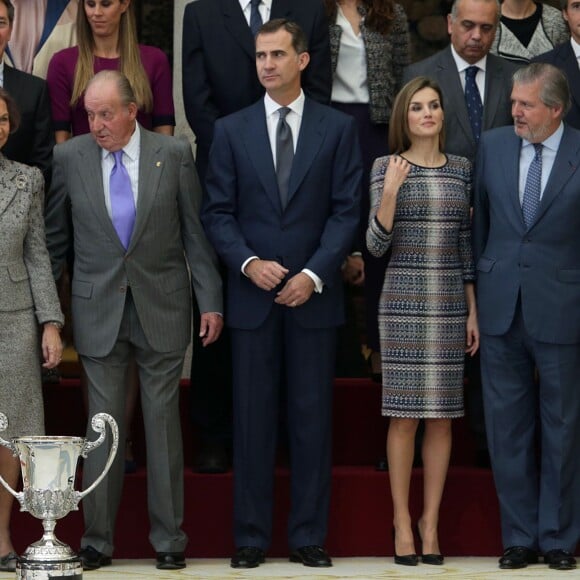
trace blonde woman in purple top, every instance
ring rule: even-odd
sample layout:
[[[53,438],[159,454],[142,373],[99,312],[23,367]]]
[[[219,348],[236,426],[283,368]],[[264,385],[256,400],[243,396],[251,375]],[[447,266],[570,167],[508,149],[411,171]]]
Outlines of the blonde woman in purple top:
[[[134,10],[130,0],[84,0],[77,16],[77,31],[78,45],[58,52],[51,59],[47,75],[57,144],[73,136],[90,132],[83,97],[87,83],[94,74],[104,69],[119,69],[127,76],[135,92],[139,106],[138,121],[146,128],[172,136],[175,123],[172,90],[171,68],[166,55],[158,48],[138,44]]]

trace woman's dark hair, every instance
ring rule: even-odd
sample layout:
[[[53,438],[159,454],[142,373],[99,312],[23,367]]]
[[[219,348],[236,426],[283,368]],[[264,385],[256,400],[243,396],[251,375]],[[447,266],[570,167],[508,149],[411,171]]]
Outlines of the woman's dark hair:
[[[8,113],[10,125],[10,133],[14,133],[18,129],[20,122],[20,113],[15,101],[9,93],[4,89],[0,87],[0,100],[3,100],[6,104],[6,106]]]

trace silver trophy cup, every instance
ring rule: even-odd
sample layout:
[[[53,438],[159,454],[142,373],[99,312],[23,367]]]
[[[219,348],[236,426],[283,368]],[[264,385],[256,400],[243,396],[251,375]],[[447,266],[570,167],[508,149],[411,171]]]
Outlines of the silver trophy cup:
[[[0,475],[0,483],[19,501],[21,509],[42,520],[44,531],[43,537],[28,547],[17,565],[16,578],[23,580],[47,580],[64,576],[70,580],[82,578],[82,564],[70,547],[57,539],[54,533],[57,520],[67,515],[70,511],[77,510],[80,500],[94,489],[107,474],[116,455],[119,439],[117,423],[110,414],[100,413],[91,418],[92,429],[100,435],[93,443],[82,437],[68,436],[40,436],[20,437],[7,441],[0,437],[0,444],[8,448],[20,461],[23,485],[21,493],[13,490]],[[80,456],[85,457],[105,441],[107,422],[114,437],[103,473],[85,490],[80,492],[74,489],[77,461]],[[0,411],[0,433],[8,427],[8,419]]]

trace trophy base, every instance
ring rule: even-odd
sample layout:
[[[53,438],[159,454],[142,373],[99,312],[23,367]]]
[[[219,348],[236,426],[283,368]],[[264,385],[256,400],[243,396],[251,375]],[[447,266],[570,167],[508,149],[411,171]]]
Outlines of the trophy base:
[[[22,560],[17,564],[16,575],[16,580],[52,580],[58,578],[67,578],[67,580],[82,580],[82,576],[83,568],[80,559],[74,557],[74,559],[60,562],[48,561],[40,561]]]

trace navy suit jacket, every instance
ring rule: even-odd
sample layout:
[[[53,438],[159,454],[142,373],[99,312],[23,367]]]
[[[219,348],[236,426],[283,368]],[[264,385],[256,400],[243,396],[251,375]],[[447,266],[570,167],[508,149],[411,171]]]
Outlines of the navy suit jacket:
[[[575,128],[580,130],[580,69],[575,55],[570,42],[565,42],[551,50],[532,59],[532,62],[542,62],[552,64],[564,72],[569,84],[571,96],[571,107],[565,118],[566,123]]]
[[[466,157],[473,162],[477,149],[467,111],[464,94],[458,70],[449,45],[441,51],[426,59],[408,66],[404,72],[403,83],[407,82],[418,76],[428,76],[437,81],[443,93],[446,133],[445,152]],[[514,124],[511,112],[511,78],[518,66],[496,55],[488,54],[486,65],[486,76],[484,96],[483,130]]]
[[[2,152],[7,158],[37,167],[42,171],[47,189],[50,181],[52,161],[52,151],[54,144],[54,135],[52,126],[50,104],[46,82],[42,79],[4,64],[4,88],[14,99],[20,113],[21,121],[18,130],[10,136]]]
[[[209,239],[228,268],[228,298],[226,322],[233,328],[252,329],[260,326],[272,308],[277,289],[267,292],[254,285],[241,271],[242,264],[251,256],[278,261],[290,270],[286,280],[307,267],[324,281],[323,293],[314,293],[305,304],[291,311],[300,325],[309,328],[323,328],[337,326],[344,321],[340,267],[349,250],[358,226],[362,165],[354,119],[306,97],[303,116],[289,183],[289,200],[285,210],[281,207],[274,164],[267,129],[263,99],[246,109],[217,121],[206,182],[207,196],[202,214],[202,219]]]
[[[529,334],[538,341],[557,344],[580,343],[580,131],[566,127],[535,221],[528,230],[524,224],[519,195],[519,164],[521,141],[511,126],[490,131],[482,135],[476,161],[473,239],[477,273],[479,325],[483,334],[502,335],[508,331],[512,322],[519,295],[524,320]]]
[[[197,0],[186,5],[183,21],[183,45],[182,54],[184,107],[188,122],[195,135],[197,145],[196,164],[203,182],[215,122],[218,118],[238,111],[256,102],[264,93],[256,72],[254,39],[237,0]],[[307,36],[311,60],[302,75],[302,85],[306,94],[319,102],[326,103],[330,101],[332,81],[328,23],[321,0],[273,0],[270,18],[288,18],[297,22]]]

